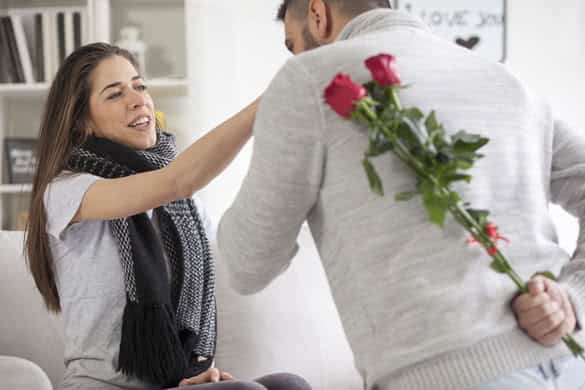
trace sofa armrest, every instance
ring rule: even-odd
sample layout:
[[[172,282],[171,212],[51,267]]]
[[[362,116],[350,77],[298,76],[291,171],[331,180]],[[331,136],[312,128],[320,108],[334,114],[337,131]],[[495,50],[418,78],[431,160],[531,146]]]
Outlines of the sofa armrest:
[[[23,390],[54,390],[47,375],[39,366],[32,362],[25,359],[8,356],[0,356],[0,389]]]

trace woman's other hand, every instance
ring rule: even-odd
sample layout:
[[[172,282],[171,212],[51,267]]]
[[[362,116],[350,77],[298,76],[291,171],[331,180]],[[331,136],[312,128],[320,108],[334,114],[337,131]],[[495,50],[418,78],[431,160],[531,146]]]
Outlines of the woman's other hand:
[[[196,376],[190,378],[186,378],[181,381],[178,386],[183,387],[191,385],[196,385],[208,383],[215,383],[215,382],[232,380],[236,379],[230,374],[222,371],[217,368],[209,368],[208,370]]]

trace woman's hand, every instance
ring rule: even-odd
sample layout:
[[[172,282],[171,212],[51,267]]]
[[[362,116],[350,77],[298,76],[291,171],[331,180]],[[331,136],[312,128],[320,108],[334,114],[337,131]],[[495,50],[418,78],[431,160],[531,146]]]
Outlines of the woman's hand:
[[[210,368],[201,374],[193,377],[184,379],[179,383],[178,387],[183,387],[191,385],[196,385],[208,383],[215,383],[215,382],[232,380],[236,379],[232,375],[226,372],[223,372],[216,368]]]
[[[576,326],[576,319],[574,310],[567,293],[557,282],[542,276],[535,276],[528,284],[529,292],[521,295],[516,298],[512,305],[520,326],[527,334],[542,345],[550,347],[554,346],[560,342],[564,336],[571,334],[574,330]]]

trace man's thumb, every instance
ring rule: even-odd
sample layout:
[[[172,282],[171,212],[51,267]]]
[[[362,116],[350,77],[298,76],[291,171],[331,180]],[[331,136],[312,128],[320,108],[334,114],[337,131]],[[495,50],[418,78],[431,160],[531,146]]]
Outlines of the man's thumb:
[[[528,282],[528,287],[529,293],[533,296],[535,296],[544,292],[545,292],[545,284],[543,278],[540,276],[536,276]]]

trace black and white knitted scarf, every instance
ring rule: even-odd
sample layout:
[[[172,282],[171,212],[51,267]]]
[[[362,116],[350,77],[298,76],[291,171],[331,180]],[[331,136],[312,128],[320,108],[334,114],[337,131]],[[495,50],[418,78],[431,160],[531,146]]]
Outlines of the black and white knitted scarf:
[[[211,366],[215,352],[216,338],[215,272],[205,231],[193,200],[188,199],[171,202],[154,210],[159,222],[160,236],[156,233],[149,217],[144,213],[126,218],[110,221],[111,230],[118,244],[124,276],[127,301],[124,312],[118,367],[124,373],[150,383],[175,387],[182,378],[199,374]],[[91,174],[105,178],[119,178],[164,167],[174,159],[177,154],[173,135],[160,131],[157,144],[151,149],[140,151],[103,139],[92,137],[80,147],[74,149],[68,163],[69,170]],[[169,279],[167,268],[172,272]],[[165,252],[168,259],[168,268],[165,258]]]

